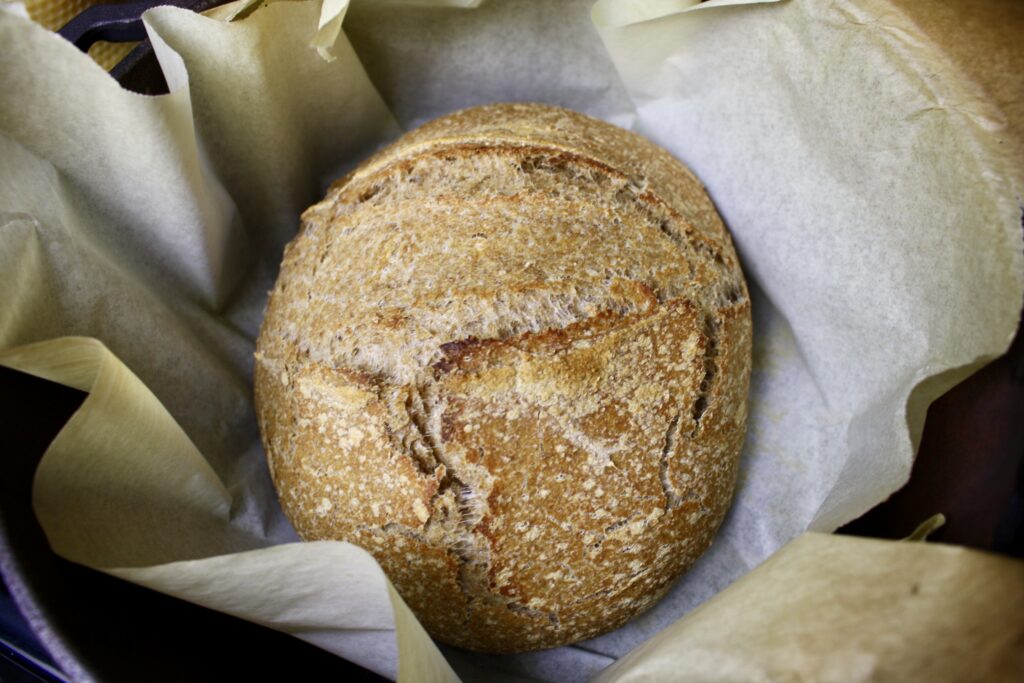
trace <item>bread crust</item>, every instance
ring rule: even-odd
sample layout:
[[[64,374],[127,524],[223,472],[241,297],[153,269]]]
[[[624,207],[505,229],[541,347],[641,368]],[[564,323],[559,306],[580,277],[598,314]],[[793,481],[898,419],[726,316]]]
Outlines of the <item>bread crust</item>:
[[[556,646],[616,628],[655,602],[710,544],[731,500],[745,425],[751,342],[750,302],[731,240],[700,183],[678,161],[643,138],[574,112],[540,105],[494,105],[457,112],[410,133],[332,186],[325,199],[305,212],[299,236],[288,246],[257,344],[255,379],[257,412],[273,478],[285,512],[302,538],[347,540],[369,549],[430,633],[442,641],[476,650],[510,652]]]

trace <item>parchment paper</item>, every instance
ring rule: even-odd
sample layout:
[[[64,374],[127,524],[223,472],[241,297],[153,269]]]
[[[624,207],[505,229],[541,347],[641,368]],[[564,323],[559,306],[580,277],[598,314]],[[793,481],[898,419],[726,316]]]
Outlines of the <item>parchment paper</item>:
[[[1010,683],[1019,680],[1024,664],[1024,562],[950,546],[883,541],[808,533],[786,546],[759,567],[683,619],[663,630],[598,676],[594,683],[745,681],[981,681]]]
[[[0,36],[8,47],[0,68],[0,237],[1,363],[91,391],[89,398],[44,456],[33,489],[37,514],[56,553],[132,581],[294,634],[388,676],[411,680],[451,680],[453,672],[365,552],[342,543],[299,544],[277,506],[264,464],[251,406],[251,352],[265,297],[300,211],[319,197],[328,182],[405,127],[461,106],[489,101],[534,100],[570,106],[639,130],[683,159],[702,178],[735,237],[754,297],[756,340],[750,423],[736,503],[713,548],[658,606],[625,627],[582,645],[507,658],[444,650],[463,679],[584,680],[702,603],[807,529],[827,531],[869,509],[906,481],[928,401],[1005,348],[1016,326],[1024,281],[1020,229],[1021,163],[1007,153],[1018,144],[1007,116],[1020,94],[994,96],[894,6],[877,0],[852,0],[820,6],[807,0],[729,7],[715,1],[688,12],[682,3],[598,3],[553,3],[515,0],[464,10],[391,3],[275,2],[231,24],[165,7],[147,13],[147,26],[173,93],[155,99],[128,94],[72,46],[12,14],[0,12]],[[892,576],[911,575],[920,567],[893,557]]]

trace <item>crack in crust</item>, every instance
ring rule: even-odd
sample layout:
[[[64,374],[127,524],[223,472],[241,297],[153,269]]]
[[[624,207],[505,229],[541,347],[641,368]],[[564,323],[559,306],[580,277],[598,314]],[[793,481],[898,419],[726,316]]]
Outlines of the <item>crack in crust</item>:
[[[507,609],[512,612],[521,615],[537,619],[547,619],[550,623],[556,629],[560,627],[560,621],[556,613],[549,611],[536,609],[510,600],[506,605]]]
[[[406,395],[403,408],[405,415],[408,419],[407,427],[411,433],[411,437],[403,440],[404,451],[409,454],[421,472],[428,476],[433,476],[437,471],[439,467],[445,467],[443,462],[439,455],[438,445],[431,437],[424,413],[424,407],[421,394],[417,387],[413,387]],[[446,470],[442,475],[442,489],[444,479],[448,476]]]
[[[704,349],[703,364],[704,375],[699,386],[699,392],[694,403],[692,416],[694,424],[690,437],[694,439],[700,428],[702,418],[708,407],[708,398],[717,374],[717,359],[719,351],[718,332],[719,324],[712,315],[706,314],[704,318],[704,326],[703,333],[706,341]]]
[[[604,588],[585,595],[573,601],[571,605],[578,605],[596,598],[614,595],[622,592],[628,589],[635,579],[645,576],[650,573],[652,568],[648,566],[639,569],[625,576],[622,585],[612,588]]]
[[[549,303],[567,317],[538,330],[525,328],[515,323],[516,311],[506,312],[511,321],[496,333],[479,338],[471,335],[462,339],[438,339],[433,354],[419,359],[413,373],[419,376],[432,362],[435,370],[444,373],[451,367],[451,357],[460,355],[464,346],[469,348],[524,336],[561,330],[607,315],[623,317],[651,305],[656,308],[678,298],[690,299],[706,314],[745,298],[743,285],[722,252],[727,243],[718,243],[697,230],[672,206],[654,192],[643,178],[632,178],[598,160],[554,147],[496,143],[485,146],[485,153],[518,159],[518,172],[527,175],[547,173],[563,178],[584,178],[596,187],[614,191],[614,202],[637,210],[650,230],[691,256],[685,260],[689,271],[687,281],[640,279],[636,274],[622,273],[615,278],[650,292],[650,303],[610,295],[613,284],[606,276],[604,284],[608,301],[579,302],[554,289],[539,287],[529,295]],[[396,158],[360,177],[350,176],[334,185],[327,198],[304,214],[304,226],[326,213],[334,217],[355,212],[362,206],[386,201],[405,184],[420,186],[429,179],[429,173],[417,175],[416,164],[430,158],[453,162],[460,157],[470,157],[481,153],[480,145],[449,143],[442,146],[416,150],[409,156]],[[332,364],[376,376],[386,377],[394,386],[404,384],[410,379],[396,376],[396,368],[380,367],[378,358],[368,357],[355,348],[349,357],[329,359]],[[700,261],[720,276],[712,279],[712,291],[686,289],[698,280],[694,261]],[[334,234],[328,234],[319,248],[321,262],[334,240]],[[432,195],[434,201],[440,201],[446,194]],[[696,412],[704,411],[702,403]]]
[[[447,520],[438,520],[439,507],[436,502],[451,492],[454,496],[458,515],[455,540],[445,549],[458,565],[456,582],[466,602],[464,625],[468,625],[472,618],[473,605],[483,592],[490,589],[487,573],[490,557],[486,542],[474,529],[482,521],[484,514],[482,499],[445,454],[443,436],[440,428],[442,407],[437,400],[437,387],[432,381],[427,380],[409,387],[405,405],[409,419],[437,467],[443,469],[438,488],[433,497],[425,527],[442,524]]]
[[[434,501],[450,492],[454,492],[458,514],[456,540],[447,547],[447,552],[458,564],[456,582],[466,602],[463,626],[467,627],[471,623],[475,604],[486,596],[497,594],[489,576],[490,554],[486,538],[475,530],[485,515],[485,501],[460,474],[457,467],[445,456],[443,442],[439,428],[442,407],[437,404],[436,385],[429,381],[410,388],[406,405],[410,422],[421,436],[421,442],[429,449],[435,463],[444,470],[438,491],[433,496]],[[547,620],[552,627],[559,628],[561,623],[556,612],[537,609],[507,597],[502,597],[505,608],[518,615]],[[438,507],[432,504],[426,527],[440,522],[436,519]],[[425,535],[412,532],[408,536],[426,539]],[[399,532],[405,534],[405,528],[400,528]]]
[[[670,204],[651,189],[645,178],[633,178],[601,161],[581,154],[543,145],[525,146],[520,144],[492,143],[485,146],[486,153],[517,158],[516,166],[521,174],[551,173],[567,179],[586,177],[598,187],[610,187],[618,183],[614,198],[618,203],[631,205],[645,217],[649,226],[678,247],[693,254],[700,254],[718,266],[720,274],[728,274],[730,270],[722,244],[714,243],[701,233]],[[335,184],[326,201],[331,201],[336,215],[353,212],[362,204],[383,201],[402,181],[417,185],[423,180],[414,174],[415,164],[429,158],[450,163],[461,157],[470,157],[481,152],[479,143],[448,143],[439,147],[418,150],[409,156],[396,158],[349,184],[349,178]],[[728,305],[744,299],[742,284],[734,277],[726,277],[713,297],[718,305]],[[662,304],[673,297],[655,286],[658,302]],[[697,277],[691,261],[689,271],[691,280]],[[445,193],[437,193],[435,199],[446,197]]]
[[[599,537],[599,541],[603,541],[604,537],[627,525],[631,522],[642,516],[642,513],[634,513],[615,522],[605,527],[603,534]]]
[[[670,422],[666,433],[659,463],[659,477],[665,497],[667,512],[681,506],[682,499],[676,491],[670,480],[669,471],[669,460],[674,451],[680,422],[680,414],[676,413]]]

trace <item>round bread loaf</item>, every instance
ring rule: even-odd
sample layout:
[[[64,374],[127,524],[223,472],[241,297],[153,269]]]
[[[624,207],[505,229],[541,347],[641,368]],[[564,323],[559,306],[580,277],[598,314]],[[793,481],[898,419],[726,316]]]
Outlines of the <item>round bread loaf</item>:
[[[730,238],[698,180],[672,156],[634,133],[561,108],[518,104],[477,107],[437,119],[401,138],[331,187],[325,199],[304,212],[300,234],[288,245],[257,344],[255,375],[256,406],[269,464],[285,512],[302,538],[348,540],[371,552],[428,631],[441,641],[471,649],[510,652],[561,645],[611,630],[652,605],[710,544],[731,500],[745,425],[751,349],[749,297]]]

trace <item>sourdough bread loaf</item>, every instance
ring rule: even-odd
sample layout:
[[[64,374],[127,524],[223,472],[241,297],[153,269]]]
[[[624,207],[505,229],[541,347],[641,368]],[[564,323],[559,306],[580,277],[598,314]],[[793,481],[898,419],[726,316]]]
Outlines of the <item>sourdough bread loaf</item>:
[[[255,371],[256,407],[270,467],[283,509],[303,539],[339,539],[369,549],[429,632],[441,641],[477,650],[508,652],[556,646],[614,629],[653,604],[709,545],[730,503],[744,431],[750,366],[751,325],[748,293],[729,236],[698,180],[679,161],[638,135],[562,108],[515,104],[473,108],[435,120],[401,138],[331,187],[325,199],[303,213],[301,231],[287,249],[258,340]]]

